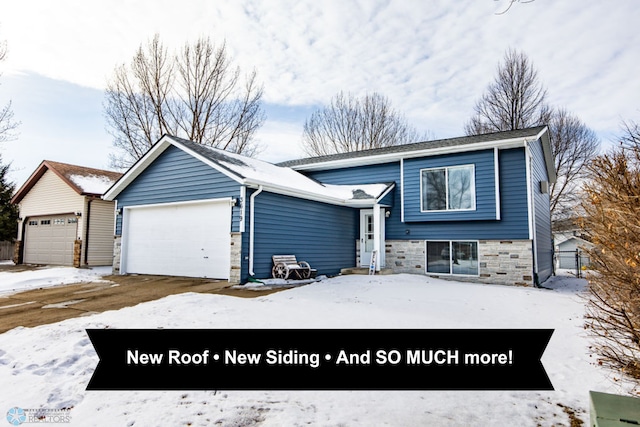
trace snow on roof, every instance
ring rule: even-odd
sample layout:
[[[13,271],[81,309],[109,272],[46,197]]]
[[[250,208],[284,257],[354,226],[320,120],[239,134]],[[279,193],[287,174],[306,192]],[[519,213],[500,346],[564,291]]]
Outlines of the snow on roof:
[[[123,175],[118,172],[110,171],[75,165],[47,160],[43,160],[42,162],[23,185],[17,190],[12,199],[12,203],[19,203],[44,174],[49,171],[55,174],[80,195],[101,195],[116,181]]]
[[[310,194],[345,201],[356,201],[375,200],[387,190],[391,184],[387,183],[347,185],[337,185],[323,184],[304,175],[288,167],[278,166],[267,162],[199,144],[174,137],[174,139],[216,163],[233,174],[244,179],[246,183],[276,187],[302,193]]]
[[[83,193],[96,194],[103,194],[107,189],[111,187],[116,180],[112,178],[102,175],[81,175],[73,174],[68,177],[73,183],[81,189]]]

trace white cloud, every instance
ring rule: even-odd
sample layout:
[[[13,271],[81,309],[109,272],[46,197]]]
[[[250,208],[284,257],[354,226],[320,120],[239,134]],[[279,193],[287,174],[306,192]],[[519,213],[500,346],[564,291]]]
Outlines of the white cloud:
[[[202,35],[226,41],[230,52],[245,71],[255,68],[264,86],[266,103],[305,107],[325,103],[340,89],[358,93],[377,91],[385,95],[421,130],[429,129],[438,137],[459,136],[476,100],[493,77],[506,48],[513,47],[528,53],[549,92],[550,100],[569,109],[602,134],[614,134],[621,118],[639,119],[637,97],[640,85],[636,70],[640,64],[640,35],[634,27],[640,16],[636,0],[621,0],[614,3],[571,0],[552,2],[542,0],[515,5],[505,15],[496,15],[506,2],[462,0],[454,1],[405,2],[336,0],[332,1],[210,1],[202,0],[129,2],[125,0],[88,2],[71,0],[52,2],[43,0],[27,2],[12,2],[4,6],[0,24],[0,38],[8,41],[9,52],[2,83],[8,84],[7,77],[21,70],[101,89],[117,64],[129,61],[138,46],[157,32],[171,48]],[[299,139],[302,129],[300,120],[281,120],[268,121],[261,133],[264,141],[285,140]],[[273,152],[292,152],[275,148]]]

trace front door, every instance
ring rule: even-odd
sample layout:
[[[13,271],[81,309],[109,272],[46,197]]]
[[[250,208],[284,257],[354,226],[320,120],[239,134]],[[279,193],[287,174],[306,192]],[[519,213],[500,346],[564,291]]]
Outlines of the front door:
[[[372,252],[374,247],[374,233],[373,212],[370,210],[363,210],[361,213],[360,228],[361,226],[360,237],[360,262],[362,267],[367,267],[370,265]]]
[[[368,268],[370,265],[372,252],[375,248],[375,234],[374,213],[373,209],[364,209],[360,211],[360,266]],[[384,226],[385,218],[384,213],[384,209],[380,209],[379,222],[380,220],[380,232],[379,236],[380,242],[380,252],[377,256],[377,263],[378,267],[384,267],[384,234],[385,236]]]

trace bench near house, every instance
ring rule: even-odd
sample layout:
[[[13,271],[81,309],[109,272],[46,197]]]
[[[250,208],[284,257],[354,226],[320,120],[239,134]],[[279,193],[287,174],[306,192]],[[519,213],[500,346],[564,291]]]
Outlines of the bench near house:
[[[377,268],[388,268],[396,272],[434,275],[488,283],[531,285],[542,283],[553,273],[553,252],[548,190],[556,175],[546,126],[528,129],[448,139],[290,161],[276,165],[165,135],[105,193],[104,200],[116,200],[116,228],[114,271],[121,273],[144,273],[217,278],[244,283],[251,275],[261,279],[271,275],[273,254],[293,254],[306,261],[321,274],[338,274],[343,267],[368,266],[374,249],[379,254]]]

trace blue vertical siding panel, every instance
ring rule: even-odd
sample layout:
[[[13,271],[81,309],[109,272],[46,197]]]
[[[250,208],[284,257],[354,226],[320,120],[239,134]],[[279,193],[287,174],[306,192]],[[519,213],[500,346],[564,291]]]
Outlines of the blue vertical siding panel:
[[[453,221],[425,222],[408,222],[403,225],[402,232],[391,236],[387,235],[388,239],[458,240],[504,240],[529,239],[525,160],[524,149],[510,149],[499,151],[499,172],[501,215],[501,220]]]
[[[294,254],[299,261],[306,261],[321,274],[335,275],[339,273],[341,268],[355,266],[355,242],[359,228],[358,210],[275,194],[264,191],[254,198],[255,206],[254,271],[257,278],[271,277],[272,255]]]
[[[550,195],[541,192],[540,182],[549,180],[541,141],[538,140],[530,144],[532,159],[532,169],[531,174],[534,206],[535,224],[534,237],[536,240],[536,251],[538,284],[548,279],[553,273],[553,250],[550,207]]]
[[[380,204],[384,206],[392,206],[394,205],[395,197],[395,189],[393,189],[379,201]]]
[[[375,165],[308,172],[308,176],[323,183],[332,184],[369,184],[385,182],[396,182],[396,187],[383,200],[384,204],[393,203],[392,207],[386,209],[390,211],[389,218],[386,219],[385,226],[385,235],[386,239],[404,239],[404,225],[401,221],[400,166],[400,161]]]
[[[123,208],[129,206],[222,198],[230,197],[237,199],[240,195],[240,184],[197,159],[174,146],[170,146],[131,183],[117,196],[118,207]],[[239,206],[234,206],[232,210],[232,231],[239,231]],[[122,219],[119,214],[116,221],[116,235],[121,235]]]
[[[333,184],[363,184],[395,181],[393,206],[385,224],[385,236],[387,240],[420,239],[448,240],[479,239],[497,239],[504,240],[529,238],[525,156],[523,148],[499,150],[499,172],[501,219],[458,221],[401,222],[400,162],[391,162],[385,164],[309,172],[307,174],[318,181]],[[495,193],[493,159],[493,150],[489,150],[480,156],[485,164],[481,169],[492,177],[485,180],[483,193],[489,193],[488,201],[477,199],[477,203],[492,211],[491,218],[495,218]],[[414,191],[407,192],[406,186],[408,177],[405,171],[405,220],[407,215],[407,206],[412,204],[419,210],[419,189],[415,191],[415,185],[419,186],[419,172],[414,180]],[[454,155],[445,163],[440,163],[441,166],[464,164],[462,160],[456,160]],[[409,171],[420,171],[419,159],[415,163]],[[408,159],[404,161],[406,170],[406,164],[414,159]]]
[[[454,154],[404,160],[405,215],[405,222],[440,221],[452,221],[487,220],[496,219],[494,150],[484,150],[475,152]],[[475,173],[475,210],[459,211],[421,212],[421,169],[437,168],[461,165],[474,165]]]

